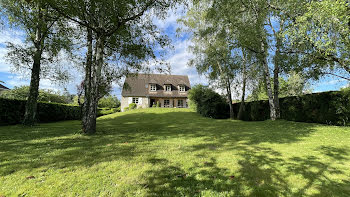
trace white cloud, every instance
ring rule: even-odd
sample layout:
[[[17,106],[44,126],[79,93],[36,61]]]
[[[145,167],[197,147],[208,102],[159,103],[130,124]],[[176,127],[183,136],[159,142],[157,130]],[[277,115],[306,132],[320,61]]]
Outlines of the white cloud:
[[[10,72],[11,68],[11,65],[7,62],[5,61],[5,57],[7,53],[6,43],[9,42],[10,42],[17,45],[23,45],[24,35],[24,33],[23,32],[18,30],[13,30],[9,29],[5,31],[0,31],[0,72]]]
[[[21,31],[17,30],[12,30],[11,29],[4,31],[0,31],[0,44],[5,44],[7,42],[11,42],[11,43],[20,45],[24,43],[23,42],[25,34]]]
[[[170,63],[171,67],[172,74],[181,75],[188,75],[191,83],[192,85],[197,84],[208,84],[208,83],[207,79],[203,76],[201,76],[197,73],[196,68],[192,67],[189,66],[188,63],[191,58],[194,58],[194,55],[187,48],[191,45],[191,41],[187,40],[183,40],[185,41],[179,41],[174,44],[175,50],[173,54],[168,57],[167,61]]]

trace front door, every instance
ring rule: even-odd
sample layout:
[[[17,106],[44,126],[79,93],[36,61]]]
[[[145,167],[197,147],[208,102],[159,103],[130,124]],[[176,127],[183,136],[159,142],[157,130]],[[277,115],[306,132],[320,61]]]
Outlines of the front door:
[[[150,106],[148,107],[152,107],[156,105],[156,100],[154,99],[150,99]]]

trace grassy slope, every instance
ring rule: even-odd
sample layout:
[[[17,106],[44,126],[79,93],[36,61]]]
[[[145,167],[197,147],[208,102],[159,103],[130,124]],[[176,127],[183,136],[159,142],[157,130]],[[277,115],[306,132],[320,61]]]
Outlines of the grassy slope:
[[[19,126],[0,127],[0,195],[57,196],[233,196],[350,196],[350,128],[328,126],[313,124],[282,121],[246,122],[226,120],[214,120],[201,117],[195,113],[185,109],[145,109],[101,117],[98,121],[98,135],[88,136],[77,134],[80,126],[78,121],[73,121],[45,124],[31,128],[23,128]]]

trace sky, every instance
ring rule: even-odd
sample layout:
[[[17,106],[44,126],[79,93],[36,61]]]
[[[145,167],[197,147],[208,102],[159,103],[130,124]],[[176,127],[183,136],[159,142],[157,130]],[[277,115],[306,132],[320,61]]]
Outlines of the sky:
[[[180,27],[176,20],[185,13],[182,11],[169,11],[168,16],[163,20],[154,20],[155,24],[172,40],[173,50],[169,50],[166,56],[166,60],[171,66],[171,74],[182,75],[188,75],[192,86],[196,84],[203,84],[207,86],[208,82],[205,77],[198,74],[195,68],[188,66],[188,62],[194,55],[187,49],[191,44],[191,40],[187,34],[176,33],[176,29]],[[9,62],[5,60],[5,55],[7,51],[6,46],[6,42],[13,42],[17,44],[23,43],[24,33],[20,30],[2,29],[4,30],[0,30],[0,81],[4,81],[6,86],[9,88],[14,88],[15,86],[30,85],[29,77],[13,72],[12,66]],[[62,92],[66,89],[72,94],[76,94],[76,87],[82,80],[83,73],[82,73],[72,68],[72,79],[65,85],[54,83],[47,79],[42,79],[40,82],[40,89],[51,89]],[[325,77],[316,82],[312,82],[312,86],[313,92],[320,92],[334,90],[338,90],[348,84],[346,80],[332,77]],[[113,83],[113,90],[112,94],[117,95],[120,99],[121,95],[121,89],[117,83]]]

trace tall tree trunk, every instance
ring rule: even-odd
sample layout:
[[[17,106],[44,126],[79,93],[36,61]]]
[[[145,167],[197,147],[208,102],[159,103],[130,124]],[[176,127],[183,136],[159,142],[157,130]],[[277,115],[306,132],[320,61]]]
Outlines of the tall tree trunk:
[[[40,78],[41,64],[42,50],[43,44],[42,31],[41,27],[42,29],[41,21],[39,21],[36,27],[35,38],[34,43],[36,50],[33,59],[33,65],[31,71],[31,77],[29,93],[26,104],[24,117],[23,124],[29,126],[34,125],[37,119],[36,115],[37,113],[37,102],[39,91]],[[40,19],[44,18],[41,12],[41,7],[40,3],[37,4],[38,10],[38,15],[39,19]]]
[[[227,77],[226,83],[227,95],[229,103],[230,113],[230,119],[234,119],[234,113],[232,101],[232,98],[231,85],[229,77],[227,75],[226,79]]]
[[[34,59],[33,66],[31,70],[31,77],[29,93],[26,104],[25,113],[24,117],[23,124],[29,126],[34,125],[37,119],[36,115],[37,113],[37,102],[39,91],[40,76],[40,72],[41,68],[40,67],[41,56],[41,52],[38,48],[35,54]]]
[[[278,36],[277,33],[275,33],[276,37],[276,49],[274,61],[274,102],[276,110],[276,118],[279,119],[280,117],[280,112],[279,95],[279,83],[280,61],[280,51],[281,41]]]
[[[261,63],[263,67],[264,72],[264,76],[267,92],[269,104],[270,110],[270,116],[271,120],[276,120],[276,110],[274,101],[273,96],[271,85],[269,69],[267,61],[267,58],[265,50],[265,43],[263,42],[261,42]]]
[[[277,61],[275,61],[274,74],[274,103],[276,111],[276,118],[279,119],[280,117],[280,112],[279,95],[279,65]],[[276,54],[277,56],[277,51]]]
[[[242,94],[240,106],[239,111],[237,117],[240,120],[244,119],[243,118],[243,114],[245,107],[245,98],[246,82],[247,78],[246,73],[246,62],[244,62],[243,67],[243,75],[242,73],[243,81]]]
[[[83,126],[83,132],[88,134],[92,134],[96,132],[96,123],[97,113],[98,97],[99,95],[98,91],[99,81],[101,77],[101,72],[103,64],[104,39],[103,35],[99,35],[97,36],[96,49],[95,60],[92,65],[90,81],[91,81],[90,86],[90,91],[85,91],[85,95],[89,97],[89,101],[86,105],[84,104],[85,108]]]
[[[93,54],[92,50],[93,45],[92,30],[88,28],[87,29],[87,48],[86,61],[85,70],[84,89],[84,100],[82,114],[82,129],[84,133],[88,133],[88,128],[87,127],[89,119],[89,110],[92,98],[90,93],[91,91],[92,76],[93,58]]]

